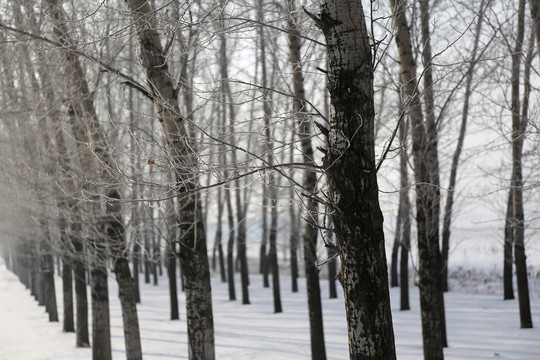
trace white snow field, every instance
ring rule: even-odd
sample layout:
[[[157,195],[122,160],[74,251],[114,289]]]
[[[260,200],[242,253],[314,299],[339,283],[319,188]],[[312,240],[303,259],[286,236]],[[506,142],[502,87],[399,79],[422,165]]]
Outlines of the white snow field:
[[[304,279],[300,279],[300,293],[290,293],[290,278],[284,276],[281,282],[284,313],[274,315],[271,289],[263,289],[259,276],[252,276],[250,289],[251,305],[228,301],[227,286],[214,277],[213,288],[217,359],[251,360],[256,359],[310,359],[308,319]],[[499,359],[540,360],[540,298],[537,293],[531,296],[534,329],[519,329],[518,300],[502,301],[502,296],[458,293],[446,294],[449,349],[445,349],[445,359]],[[63,333],[61,323],[50,323],[44,311],[0,259],[0,360],[62,360],[91,359],[91,349],[75,349],[75,335]],[[187,359],[186,324],[184,320],[169,321],[167,277],[162,276],[159,287],[141,283],[142,302],[138,307],[141,328],[142,346],[145,359]],[[399,312],[399,288],[391,289],[393,316],[398,360],[418,360],[423,358],[418,293],[417,288],[411,286],[411,311]],[[346,327],[343,298],[328,300],[327,282],[322,280],[322,288],[327,355],[329,359],[343,360],[348,358]],[[120,309],[115,280],[110,276],[109,281],[111,309],[111,321],[114,359],[125,359]],[[56,287],[60,319],[62,312],[61,283],[58,277]],[[185,318],[183,297],[180,293],[181,317]],[[237,298],[241,295],[237,288]]]

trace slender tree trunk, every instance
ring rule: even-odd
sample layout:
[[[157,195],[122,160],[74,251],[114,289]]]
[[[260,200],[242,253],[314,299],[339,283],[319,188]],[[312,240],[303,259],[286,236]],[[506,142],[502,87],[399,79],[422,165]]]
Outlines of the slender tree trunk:
[[[297,253],[299,232],[296,212],[295,209],[296,205],[295,201],[295,192],[293,186],[290,186],[289,191],[289,196],[291,205],[289,206],[290,236],[290,260],[291,282],[291,289],[293,293],[298,292],[298,257]],[[291,145],[291,149],[289,155],[289,159],[290,163],[294,163],[294,153],[295,147]],[[295,131],[291,131],[291,144],[294,144],[295,138]],[[289,176],[294,176],[293,169],[291,169]]]
[[[374,145],[374,119],[373,70],[370,43],[361,2],[352,0],[322,0],[321,5],[321,15],[316,20],[327,40],[327,53],[329,58],[328,87],[333,108],[327,138],[327,151],[323,164],[326,170],[337,249],[341,259],[340,278],[344,291],[348,327],[349,353],[351,359],[396,359],[388,283],[388,274],[384,243],[383,219],[379,204]]]
[[[152,269],[153,281],[153,285],[156,286],[158,285],[158,277],[159,257],[160,257],[159,250],[159,240],[158,236],[155,232],[152,237]]]
[[[321,297],[320,291],[319,270],[317,266],[318,209],[317,202],[311,197],[316,195],[317,174],[312,169],[304,170],[303,187],[308,196],[305,202],[307,207],[305,216],[307,220],[304,227],[303,238],[304,261],[310,325],[310,333],[311,355],[312,359],[324,360],[326,357]],[[305,93],[300,50],[299,31],[296,24],[294,0],[288,0],[287,4],[289,9],[288,26],[289,55],[292,72],[294,96],[293,104],[301,146],[303,162],[310,165],[314,164],[313,149],[311,141],[312,133],[310,119],[307,113],[307,104],[305,100]]]
[[[429,173],[431,180],[431,191],[432,203],[430,211],[430,234],[439,246],[440,197],[440,181],[438,153],[438,134],[437,125],[435,121],[434,102],[434,86],[432,70],[431,34],[430,27],[430,11],[429,4],[430,0],[419,0],[420,4],[422,41],[424,46],[422,53],[422,59],[424,67],[423,77],[424,83],[423,95],[426,106],[426,126],[428,140],[426,158]],[[438,272],[438,281],[437,304],[440,314],[441,339],[443,347],[448,347],[446,331],[446,323],[442,274],[446,265],[441,260],[441,254],[438,248],[437,253],[433,252],[437,266],[440,268]]]
[[[271,219],[269,239],[270,247],[269,258],[271,266],[272,276],[272,282],[274,305],[274,313],[282,313],[282,307],[280,290],[279,267],[277,253],[277,214],[277,195],[276,186],[272,180],[270,184],[271,188],[270,190],[272,195],[271,200]]]
[[[41,272],[44,288],[43,294],[46,311],[49,315],[49,322],[59,322],[58,316],[56,298],[54,276],[54,262],[51,248],[49,242],[50,240],[47,235],[47,238],[41,240],[42,244],[41,245]],[[46,234],[48,235],[48,230],[45,230]]]
[[[142,353],[138,318],[135,298],[134,283],[130,271],[128,253],[124,237],[125,232],[124,227],[119,217],[121,213],[121,208],[118,201],[121,195],[114,191],[109,194],[110,200],[107,205],[109,215],[107,225],[107,232],[109,244],[109,248],[112,255],[113,265],[113,270],[115,274],[119,290],[119,296],[122,309],[122,314],[124,335],[126,351],[126,356],[128,360],[137,360],[142,359]]]
[[[86,280],[86,271],[84,259],[84,253],[82,240],[80,239],[81,233],[80,225],[72,224],[72,230],[73,236],[72,241],[75,255],[74,260],[74,275],[75,285],[76,307],[76,347],[90,347],[88,325],[88,304]],[[76,210],[76,216],[80,218],[81,214]]]
[[[186,294],[186,312],[189,348],[189,358],[211,360],[215,359],[214,332],[210,275],[205,234],[200,197],[196,191],[198,187],[197,166],[197,158],[194,152],[194,145],[190,142],[192,135],[187,128],[186,119],[181,115],[178,103],[177,89],[173,88],[173,80],[169,72],[167,58],[160,42],[160,36],[153,24],[153,12],[148,2],[141,0],[128,0],[127,5],[131,12],[134,27],[138,35],[141,47],[141,61],[155,97],[156,112],[160,117],[169,152],[173,161],[178,195],[178,206],[180,237],[178,255],[180,259]]]
[[[522,162],[523,143],[525,136],[525,128],[527,121],[528,91],[530,91],[529,74],[526,74],[525,82],[529,87],[525,90],[524,101],[527,105],[523,107],[523,113],[520,115],[520,97],[519,93],[520,87],[520,74],[521,54],[524,36],[525,10],[525,0],[520,0],[519,3],[517,36],[515,49],[512,54],[512,99],[511,103],[512,113],[512,175],[511,180],[512,202],[512,221],[515,259],[518,294],[521,328],[533,328],[530,306],[526,260],[524,244],[524,222],[523,195]],[[532,61],[532,56],[526,60]],[[529,62],[525,67],[531,67]]]
[[[398,275],[398,258],[401,241],[401,231],[402,223],[401,225],[402,219],[401,215],[402,213],[402,205],[400,200],[398,207],[398,215],[396,221],[396,228],[394,242],[392,249],[391,259],[390,286],[395,287],[399,286]]]
[[[166,254],[167,266],[167,271],[169,282],[170,308],[170,320],[180,320],[179,311],[177,289],[176,266],[176,258],[174,254],[176,251],[176,241],[174,237],[171,241],[169,246],[167,246]]]
[[[269,263],[267,251],[268,235],[268,215],[267,217],[268,209],[268,185],[263,182],[262,187],[262,237],[261,241],[259,259],[260,257],[260,264],[259,268],[260,272],[263,276],[263,287],[269,287]]]
[[[218,188],[218,221],[215,240],[214,253],[217,248],[217,254],[221,279],[223,283],[227,282],[227,278],[226,273],[224,260],[223,245],[222,219],[223,215],[223,207],[222,188]]]
[[[408,258],[410,251],[411,221],[410,211],[409,190],[408,173],[407,169],[408,165],[408,160],[406,134],[408,127],[406,121],[401,121],[399,125],[399,136],[401,149],[400,156],[400,185],[401,189],[400,194],[399,205],[401,213],[397,215],[402,218],[400,229],[400,277],[400,310],[410,310],[409,297],[409,285]]]
[[[424,352],[424,359],[436,360],[443,359],[443,347],[445,343],[444,324],[442,314],[444,307],[444,300],[440,286],[440,275],[441,267],[439,245],[439,202],[438,169],[435,124],[429,121],[424,122],[418,91],[416,76],[416,65],[413,55],[410,34],[405,12],[407,7],[406,1],[396,0],[390,0],[394,16],[394,21],[397,31],[395,39],[398,47],[401,71],[401,79],[406,102],[409,108],[408,116],[412,133],[412,149],[414,160],[414,167],[416,186],[416,213],[419,255],[420,297],[422,316],[422,325]],[[431,59],[430,54],[424,54],[427,58]]]
[[[506,214],[504,232],[504,252],[503,275],[504,300],[510,300],[515,299],[513,284],[513,227],[512,223],[513,209],[513,192],[510,188],[508,196]]]
[[[448,292],[448,259],[450,234],[454,197],[457,175],[457,171],[465,137],[468,118],[469,104],[472,91],[472,84],[474,69],[478,61],[478,48],[482,25],[485,7],[490,0],[482,2],[478,15],[472,52],[472,56],[467,69],[465,84],[465,90],[460,130],[456,147],[452,160],[447,196],[444,212],[442,236],[442,259],[443,263],[442,286],[444,292]]]
[[[92,356],[93,360],[112,360],[112,355],[110,331],[109,299],[108,292],[108,286],[106,261],[102,255],[104,253],[104,249],[94,251],[92,255],[93,259],[93,264],[91,268],[91,287],[92,309]],[[96,247],[101,245],[96,245]]]
[[[225,199],[227,207],[228,217],[229,236],[228,240],[227,249],[227,266],[228,280],[229,300],[234,301],[236,300],[236,295],[234,277],[234,247],[235,233],[234,218],[230,196],[230,190],[227,188],[225,188]]]
[[[73,255],[72,247],[70,246],[66,231],[67,224],[64,218],[59,221],[60,227],[60,233],[62,248],[62,272],[61,270],[63,289],[63,332],[75,332],[73,298],[73,263],[72,259]]]

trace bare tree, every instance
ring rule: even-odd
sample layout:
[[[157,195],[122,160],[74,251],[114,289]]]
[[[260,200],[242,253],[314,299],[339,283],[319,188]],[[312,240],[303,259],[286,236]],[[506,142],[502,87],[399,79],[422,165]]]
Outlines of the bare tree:
[[[192,137],[186,124],[187,120],[181,115],[178,103],[178,93],[173,84],[173,80],[169,72],[167,59],[160,41],[160,36],[153,23],[153,13],[149,3],[142,0],[131,0],[126,2],[132,16],[133,24],[138,36],[141,48],[141,60],[146,73],[157,112],[160,118],[176,177],[179,211],[179,225],[180,231],[178,256],[180,260],[185,283],[186,301],[186,311],[190,359],[206,359],[210,360],[215,359],[212,302],[209,267],[206,246],[206,236],[202,214],[201,202],[197,192],[197,158],[190,141]]]
[[[396,30],[395,40],[398,48],[401,72],[401,81],[405,98],[405,103],[408,108],[408,117],[412,134],[412,152],[414,159],[414,170],[416,186],[416,216],[419,254],[420,298],[422,313],[422,328],[425,359],[443,359],[443,347],[445,343],[445,336],[443,316],[444,302],[443,294],[440,290],[440,274],[441,266],[439,246],[439,200],[440,202],[436,128],[432,118],[424,122],[416,73],[416,64],[413,53],[410,33],[406,16],[407,2],[403,0],[390,0],[393,13]],[[429,53],[427,59],[431,60]]]

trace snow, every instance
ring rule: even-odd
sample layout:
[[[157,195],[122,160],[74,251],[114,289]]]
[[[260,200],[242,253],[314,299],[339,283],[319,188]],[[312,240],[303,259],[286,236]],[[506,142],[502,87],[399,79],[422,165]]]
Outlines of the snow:
[[[227,286],[214,277],[213,288],[217,359],[310,359],[309,330],[304,279],[300,279],[300,293],[291,294],[289,278],[284,276],[281,282],[284,313],[274,315],[271,288],[263,289],[260,276],[252,276],[250,290],[251,305],[242,305],[240,301],[228,302]],[[499,359],[540,360],[540,329],[519,329],[519,313],[517,300],[503,301],[501,296],[451,292],[446,295],[449,349],[445,349],[445,359]],[[0,360],[91,359],[91,350],[75,348],[75,335],[63,333],[61,323],[49,323],[47,315],[13,274],[7,270],[4,263],[0,260],[0,356]],[[158,286],[141,283],[142,303],[138,306],[144,359],[187,359],[186,329],[183,297],[180,293],[181,321],[169,321],[167,277],[163,275]],[[422,346],[418,291],[416,287],[411,287],[411,311],[399,311],[399,288],[391,289],[393,315],[398,359],[422,359]],[[327,359],[348,359],[345,314],[342,295],[337,299],[328,299],[327,281],[322,280],[322,289]],[[109,283],[111,307],[111,329],[114,359],[125,359],[121,316],[115,280],[110,276]],[[536,293],[531,295],[533,324],[540,325],[540,295]],[[60,317],[62,313],[61,281],[57,278],[56,288]]]

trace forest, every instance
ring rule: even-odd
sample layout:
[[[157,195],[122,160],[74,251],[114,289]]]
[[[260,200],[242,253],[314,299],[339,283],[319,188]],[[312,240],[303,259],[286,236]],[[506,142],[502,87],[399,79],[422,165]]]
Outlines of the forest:
[[[0,273],[0,290],[13,274],[38,303],[61,332],[74,333],[73,348],[87,349],[93,360],[107,360],[124,356],[130,360],[156,355],[145,349],[146,315],[182,324],[186,336],[167,341],[184,341],[184,353],[156,358],[208,359],[244,358],[249,331],[238,336],[238,353],[225,356],[219,345],[224,327],[240,323],[223,317],[255,315],[254,308],[273,314],[267,321],[278,329],[289,327],[279,313],[306,325],[305,357],[317,360],[344,358],[365,359],[423,358],[427,360],[481,358],[473,353],[455,353],[454,329],[468,320],[459,307],[462,293],[480,292],[492,295],[477,301],[489,304],[502,319],[516,319],[516,338],[537,340],[525,350],[531,359],[540,358],[540,334],[532,326],[540,317],[540,115],[540,0],[380,0],[190,1],[164,0],[86,1],[64,0],[0,0],[0,252],[6,271]],[[419,353],[410,357],[400,356],[401,319],[409,310],[418,315]],[[326,339],[328,319],[343,319],[337,349],[333,327]],[[292,346],[285,347],[280,359],[300,359]],[[340,306],[339,316],[328,310],[327,297]],[[116,337],[122,336],[122,350],[116,350]],[[490,357],[501,355],[489,348]]]

